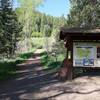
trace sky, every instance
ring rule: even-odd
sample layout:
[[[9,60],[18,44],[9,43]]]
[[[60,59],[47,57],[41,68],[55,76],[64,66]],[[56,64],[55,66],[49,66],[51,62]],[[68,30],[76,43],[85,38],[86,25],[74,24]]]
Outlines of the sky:
[[[40,5],[36,10],[39,11],[48,15],[48,14],[56,17],[61,17],[64,13],[64,15],[66,18],[68,14],[70,9],[70,4],[69,0],[44,0],[41,7]],[[14,0],[14,7],[17,7],[18,5],[17,0]]]

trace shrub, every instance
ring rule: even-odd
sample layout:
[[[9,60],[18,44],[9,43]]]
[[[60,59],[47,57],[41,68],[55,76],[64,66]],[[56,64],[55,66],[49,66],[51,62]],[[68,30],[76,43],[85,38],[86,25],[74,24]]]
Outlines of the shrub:
[[[34,32],[30,35],[33,37],[44,37],[46,35],[44,33],[38,32]]]

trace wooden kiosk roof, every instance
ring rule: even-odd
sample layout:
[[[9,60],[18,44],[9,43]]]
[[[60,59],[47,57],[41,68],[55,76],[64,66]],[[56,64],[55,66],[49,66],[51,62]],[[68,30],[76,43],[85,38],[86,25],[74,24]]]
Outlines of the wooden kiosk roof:
[[[60,32],[60,40],[64,40],[65,37],[69,37],[73,40],[100,40],[100,28],[95,28],[97,29],[92,28],[88,28],[74,27],[61,27]]]

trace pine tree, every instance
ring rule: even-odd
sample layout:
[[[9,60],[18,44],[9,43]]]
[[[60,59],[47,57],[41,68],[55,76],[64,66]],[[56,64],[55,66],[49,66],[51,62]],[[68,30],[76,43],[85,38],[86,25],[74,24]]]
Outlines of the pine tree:
[[[14,11],[13,10],[12,6],[13,6],[12,0],[1,0],[0,3],[0,17],[1,15],[0,20],[1,24],[0,22],[1,28],[0,33],[1,37],[0,42],[1,47],[0,50],[0,54],[3,53],[7,54],[7,56],[12,56],[14,53],[16,48],[16,44],[18,36],[19,33],[21,28],[20,27],[18,22],[17,17]]]
[[[84,27],[91,27],[95,28],[96,27],[100,27],[100,0],[70,0],[72,5],[71,6],[70,12],[68,16],[68,21],[67,22],[69,26],[76,27],[81,27],[79,26]]]

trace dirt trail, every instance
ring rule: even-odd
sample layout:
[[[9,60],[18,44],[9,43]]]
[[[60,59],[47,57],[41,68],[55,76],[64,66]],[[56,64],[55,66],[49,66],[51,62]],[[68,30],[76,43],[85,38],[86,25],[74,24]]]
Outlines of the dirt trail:
[[[42,52],[41,50],[37,50],[37,52],[33,55],[25,62],[21,64],[17,65],[20,67],[20,71],[17,73],[16,78],[2,83],[0,85],[0,100],[100,100],[100,74],[99,72],[95,73],[86,73],[84,74],[72,81],[61,82],[56,79],[56,73],[44,71],[42,68],[40,61],[40,53]]]

